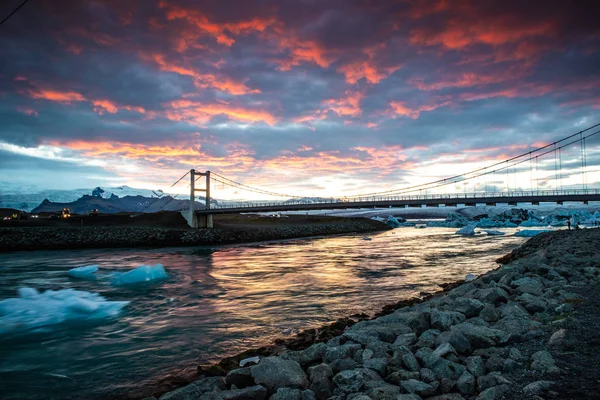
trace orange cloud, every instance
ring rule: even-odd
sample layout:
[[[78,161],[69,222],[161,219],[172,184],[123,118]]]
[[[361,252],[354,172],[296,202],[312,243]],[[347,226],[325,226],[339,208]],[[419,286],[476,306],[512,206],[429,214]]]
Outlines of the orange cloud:
[[[223,115],[233,120],[250,123],[263,122],[273,126],[276,122],[276,118],[267,111],[249,109],[241,107],[237,107],[219,103],[204,103],[187,100],[177,100],[167,104],[171,110],[166,111],[166,117],[172,120],[190,122],[202,125],[206,123],[214,116]]]
[[[103,99],[105,100],[93,100],[92,103],[94,106],[94,111],[101,115],[106,112],[113,114],[117,113],[119,110],[119,108],[144,114],[146,110],[142,107],[128,106],[119,106],[115,103],[109,100]]]
[[[334,112],[340,116],[351,116],[355,117],[360,115],[362,112],[360,105],[361,100],[365,97],[363,94],[359,92],[349,90],[345,90],[345,97],[338,99],[332,99],[326,100],[322,103],[326,108]]]
[[[404,116],[414,119],[418,119],[422,112],[426,112],[431,111],[437,108],[447,106],[452,103],[449,101],[443,101],[437,104],[423,105],[413,108],[409,107],[406,102],[400,101],[390,101],[390,107],[392,112],[397,115]]]
[[[38,116],[38,112],[35,110],[31,108],[24,107],[20,107],[16,109],[18,110],[18,111],[24,114],[31,116],[33,115]]]
[[[205,74],[199,73],[191,69],[167,62],[164,55],[160,54],[153,54],[149,56],[142,54],[142,58],[151,59],[159,66],[159,69],[163,71],[176,73],[180,75],[188,76],[192,78],[196,87],[201,88],[214,88],[223,91],[228,92],[233,95],[239,95],[255,93],[260,93],[260,90],[248,88],[243,82],[236,81],[227,77],[218,77],[212,74]]]
[[[355,61],[342,66],[336,70],[344,75],[347,82],[351,84],[357,83],[360,79],[365,78],[367,82],[374,84],[378,83],[392,74],[402,67],[399,65],[388,67],[379,67],[375,59],[377,52],[382,51],[386,51],[386,44],[382,44],[370,48],[364,49],[363,53],[369,58],[365,60],[364,59]]]
[[[72,102],[77,102],[86,100],[80,93],[69,91],[61,91],[41,89],[35,90],[29,90],[28,93],[32,98],[37,99],[41,99],[53,101],[70,104]]]

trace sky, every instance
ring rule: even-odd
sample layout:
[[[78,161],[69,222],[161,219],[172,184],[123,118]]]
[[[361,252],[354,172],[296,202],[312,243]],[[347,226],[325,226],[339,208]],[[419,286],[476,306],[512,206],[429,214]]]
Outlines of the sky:
[[[244,184],[286,194],[330,197],[389,190],[446,177],[488,165],[553,141],[600,122],[600,29],[593,1],[547,1],[268,0],[174,1],[158,0],[31,0],[0,27],[0,182],[51,189],[125,185],[185,193],[185,180],[173,189],[168,187],[189,169],[210,170]],[[598,184],[600,134],[587,142],[588,185]],[[244,199],[262,196],[213,184],[214,197]],[[558,184],[541,166],[536,185],[548,188]],[[578,166],[579,149],[564,150],[564,165]],[[15,9],[22,0],[2,0],[0,19]],[[513,184],[525,188],[532,177],[524,172]],[[506,184],[494,177],[485,183],[501,188]],[[567,172],[565,184],[577,185],[578,179]],[[457,186],[445,190],[467,190]]]

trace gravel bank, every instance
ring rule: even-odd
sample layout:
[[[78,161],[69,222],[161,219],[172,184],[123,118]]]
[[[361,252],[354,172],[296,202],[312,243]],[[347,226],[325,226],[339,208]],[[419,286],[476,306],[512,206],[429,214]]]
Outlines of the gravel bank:
[[[379,222],[362,218],[337,218],[329,222],[316,224],[288,223],[283,226],[254,227],[202,229],[186,229],[134,226],[91,226],[75,227],[71,226],[51,227],[20,227],[0,228],[0,251],[37,250],[54,250],[98,248],[160,247],[183,246],[200,246],[242,243],[350,233],[362,233],[386,230],[387,226]]]
[[[543,398],[571,399],[600,398],[597,389],[600,385],[599,359],[600,301],[600,228],[578,231],[564,231],[540,235],[501,260],[507,264],[474,280],[374,319],[354,323],[340,335],[315,343],[301,350],[289,350],[276,357],[266,351],[258,364],[227,368],[199,369],[200,379],[184,387],[160,396],[159,400],[265,400],[309,400],[313,399],[354,400],[384,399],[407,400],[429,399],[448,400],[538,399]],[[220,373],[224,376],[207,376]]]

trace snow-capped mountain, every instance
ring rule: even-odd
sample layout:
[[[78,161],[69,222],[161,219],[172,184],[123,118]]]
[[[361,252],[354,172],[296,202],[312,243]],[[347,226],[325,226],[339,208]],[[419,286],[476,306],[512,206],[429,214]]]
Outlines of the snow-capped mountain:
[[[138,189],[125,186],[89,189],[55,190],[39,190],[32,186],[27,186],[17,185],[5,182],[0,182],[0,208],[12,208],[21,210],[30,211],[39,205],[45,200],[57,203],[67,203],[76,201],[85,195],[91,195],[94,197],[108,199],[114,196],[121,198],[128,196],[142,196],[148,198],[160,199],[166,195],[160,190]]]

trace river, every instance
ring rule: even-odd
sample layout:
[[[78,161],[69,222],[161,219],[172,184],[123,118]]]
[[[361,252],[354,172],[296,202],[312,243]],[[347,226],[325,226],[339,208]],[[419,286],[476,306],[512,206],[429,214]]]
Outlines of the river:
[[[464,279],[467,273],[480,274],[496,267],[494,260],[527,240],[510,235],[514,230],[506,229],[507,236],[478,235],[473,237],[454,235],[456,229],[436,228],[419,229],[403,228],[365,236],[343,236],[215,248],[116,249],[73,251],[41,251],[0,254],[0,300],[15,296],[19,287],[32,287],[39,290],[72,288],[98,293],[110,300],[127,300],[131,302],[118,317],[92,326],[62,327],[43,334],[0,337],[0,391],[3,399],[99,399],[132,392],[171,372],[218,360],[249,348],[271,343],[275,338],[285,337],[284,330],[317,327],[341,317],[361,312],[372,314],[380,310],[382,306],[426,292],[439,290],[438,284]],[[68,269],[84,265],[98,264],[102,273],[127,270],[148,263],[162,263],[170,276],[166,281],[126,288],[110,286],[110,280],[85,281],[72,279],[67,276]]]

